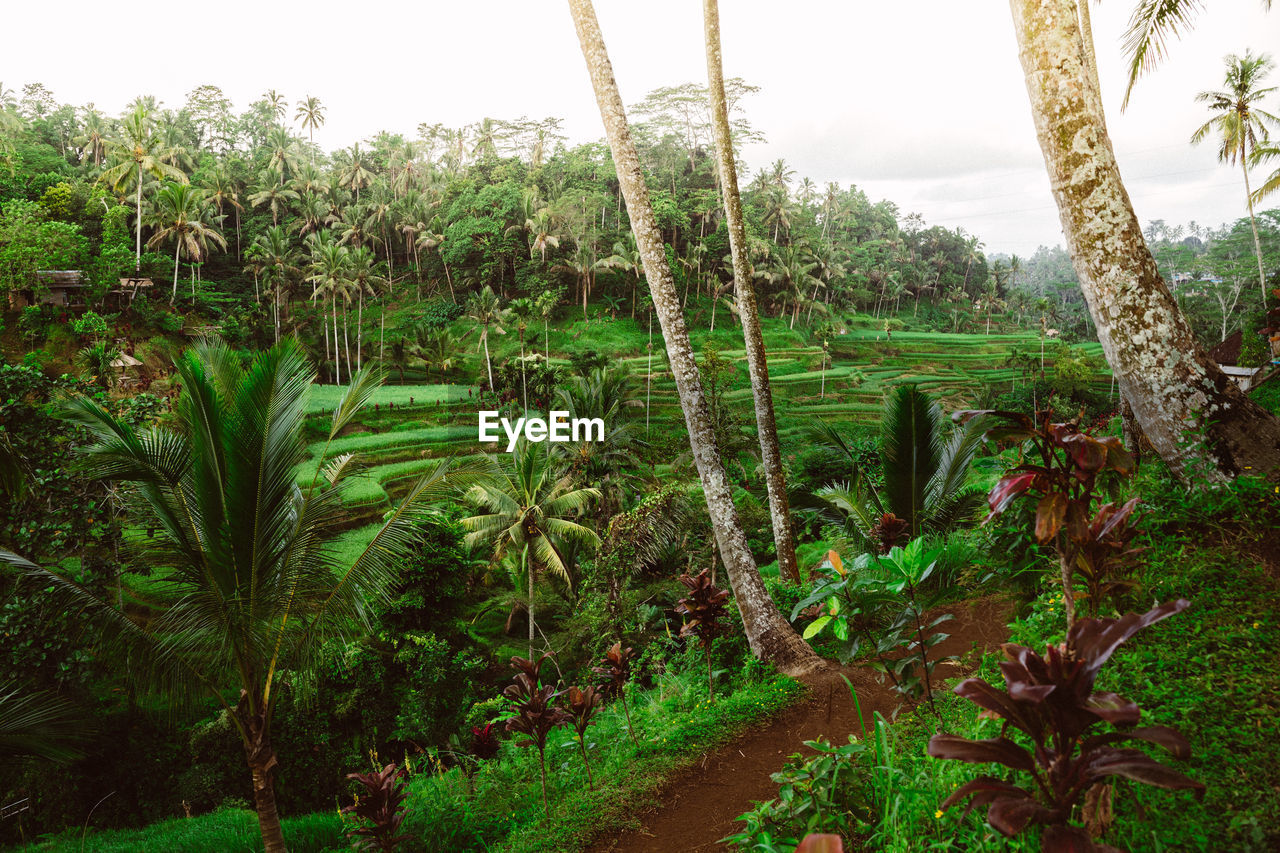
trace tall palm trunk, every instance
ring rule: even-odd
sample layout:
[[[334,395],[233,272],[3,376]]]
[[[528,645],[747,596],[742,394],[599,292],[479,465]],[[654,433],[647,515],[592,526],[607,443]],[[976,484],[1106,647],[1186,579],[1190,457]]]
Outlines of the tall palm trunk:
[[[1070,252],[1104,352],[1125,397],[1155,449],[1178,476],[1201,483],[1222,481],[1248,470],[1261,473],[1280,470],[1280,423],[1240,391],[1200,347],[1163,280],[1146,243],[1122,181],[1103,117],[1100,94],[1091,82],[1076,0],[1010,0],[1022,67],[1039,140]]]
[[[362,334],[363,326],[362,322],[363,306],[363,289],[358,296],[357,340],[356,355],[356,364],[357,370],[362,369]]]
[[[706,400],[661,237],[649,199],[649,195],[591,0],[568,0],[606,132],[659,321],[664,336],[692,450],[721,557],[726,567],[753,654],[776,665],[781,672],[794,675],[816,672],[826,665],[780,615],[761,579],[746,540],[716,443]]]
[[[533,564],[528,561],[527,549],[523,557],[526,563],[526,571],[528,579],[528,607],[527,605],[528,623],[529,657],[533,660],[533,655],[535,636],[534,578]]]
[[[742,326],[769,502],[775,544],[780,575],[795,584],[800,581],[795,548],[795,541],[781,457],[767,363],[748,253],[744,222],[731,138],[722,67],[717,0],[704,0],[704,21],[713,130],[729,236],[739,318]]]
[[[488,345],[488,328],[485,324],[481,338],[483,343],[485,354],[488,379],[489,379],[489,388],[492,393],[495,389],[491,363],[490,353]]]
[[[331,295],[332,311],[333,339],[334,346],[333,359],[335,367],[335,384],[341,385],[341,353],[338,338],[338,333],[337,298],[335,293]]]
[[[1256,221],[1247,165],[1243,143],[1242,142],[1240,159],[1244,178],[1250,223],[1255,249],[1255,254],[1257,262],[1262,296],[1262,303],[1265,309],[1267,297],[1266,281],[1258,232],[1256,225]]]
[[[141,196],[143,175],[140,161],[137,167],[137,182],[135,200],[135,274],[140,271],[142,212],[141,207]],[[176,297],[176,283],[175,285],[175,299]]]
[[[178,284],[179,274],[179,259],[181,247],[181,239],[179,238],[175,247],[174,276],[170,304],[173,305],[176,300],[176,292]]]

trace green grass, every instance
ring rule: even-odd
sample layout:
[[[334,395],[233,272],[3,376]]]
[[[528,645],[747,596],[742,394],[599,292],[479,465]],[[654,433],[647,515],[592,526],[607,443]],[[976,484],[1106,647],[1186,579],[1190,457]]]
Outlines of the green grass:
[[[794,703],[804,692],[800,685],[749,660],[733,679],[733,690],[709,704],[700,655],[696,650],[681,661],[683,674],[663,673],[651,689],[628,689],[639,745],[631,742],[620,704],[612,702],[598,715],[586,738],[597,788],[590,792],[573,729],[555,729],[548,740],[547,759],[551,817],[543,815],[536,750],[518,748],[513,740],[505,740],[497,757],[485,763],[470,778],[458,768],[444,769],[430,758],[413,759],[415,777],[410,781],[403,853],[498,850],[520,853],[582,850],[593,837],[609,837],[635,824],[636,815],[655,800],[664,781],[701,758],[703,754]],[[96,853],[218,853],[262,850],[254,813],[236,809],[151,825],[142,829],[91,833],[82,849]],[[349,849],[342,837],[342,823],[334,811],[285,819],[285,832],[291,853],[315,853]],[[81,850],[78,832],[69,830],[64,836],[23,849],[69,853]]]
[[[455,385],[386,385],[375,390],[369,402],[370,409],[376,404],[384,408],[390,403],[398,407],[411,405],[409,401],[413,397],[413,407],[421,406],[462,402],[467,398],[466,387]],[[333,410],[347,386],[329,385],[314,385],[311,390],[306,405],[306,411],[310,414],[327,413]]]

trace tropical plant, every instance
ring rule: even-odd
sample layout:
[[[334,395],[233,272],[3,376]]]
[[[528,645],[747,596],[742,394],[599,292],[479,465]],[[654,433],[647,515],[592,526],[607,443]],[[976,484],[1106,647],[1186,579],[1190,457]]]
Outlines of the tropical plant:
[[[507,311],[501,307],[499,299],[490,286],[486,284],[483,289],[469,297],[466,307],[466,314],[481,330],[480,343],[484,350],[490,390],[494,389],[494,377],[488,344],[490,328],[499,334],[506,334],[500,325],[507,320]]]
[[[1133,552],[1127,547],[1134,534],[1129,524],[1139,498],[1133,498],[1120,507],[1102,502],[1110,475],[1125,477],[1135,472],[1135,462],[1118,437],[1093,438],[1075,422],[1053,423],[1050,411],[1037,422],[1020,412],[962,411],[955,416],[962,421],[995,419],[987,434],[994,441],[1018,445],[1025,459],[1008,471],[991,490],[987,499],[993,516],[1003,513],[1015,499],[1023,496],[1036,499],[1035,538],[1039,544],[1053,543],[1059,555],[1060,577],[1068,626],[1075,622],[1075,577],[1078,570],[1090,581],[1089,606],[1095,616],[1105,598],[1118,598],[1132,585],[1127,572]]]
[[[535,746],[539,753],[544,809],[546,816],[550,818],[549,801],[547,794],[545,753],[547,737],[552,729],[569,721],[570,715],[553,703],[559,695],[554,685],[540,684],[541,667],[552,654],[547,653],[535,661],[518,657],[512,657],[511,666],[518,671],[511,684],[504,689],[503,696],[509,700],[511,707],[511,715],[506,722],[506,731],[523,734],[527,738],[516,745],[524,747]]]
[[[278,761],[272,739],[273,713],[283,672],[307,672],[325,638],[351,634],[357,626],[367,626],[367,601],[385,597],[416,540],[417,521],[430,503],[467,482],[443,460],[414,485],[363,550],[348,562],[333,545],[342,513],[343,480],[354,470],[353,455],[319,455],[307,487],[299,487],[294,470],[302,460],[305,404],[315,373],[296,340],[286,339],[242,368],[235,352],[221,342],[204,342],[182,354],[174,364],[183,389],[175,408],[175,426],[135,430],[86,397],[69,403],[69,415],[95,439],[84,453],[89,473],[125,484],[132,520],[157,534],[138,543],[146,565],[168,567],[159,582],[168,592],[163,611],[139,615],[104,601],[74,579],[0,549],[0,559],[19,570],[55,604],[83,614],[105,642],[111,638],[129,648],[129,675],[148,679],[182,703],[207,694],[222,707],[240,738],[249,769],[265,848],[269,853],[285,851],[273,787]],[[380,378],[365,370],[354,377],[333,411],[328,440],[332,441],[370,397]]]
[[[680,632],[681,637],[696,636],[705,651],[710,702],[715,703],[714,683],[711,664],[711,650],[714,639],[724,633],[725,627],[722,620],[727,617],[727,605],[730,595],[729,591],[716,587],[709,571],[705,569],[696,576],[682,575],[677,579],[688,589],[688,595],[678,601],[674,611],[685,619]]]
[[[116,163],[103,171],[99,179],[114,189],[121,190],[131,179],[135,185],[135,235],[136,239],[135,270],[141,267],[142,190],[145,173],[158,179],[186,183],[188,179],[181,170],[167,162],[166,149],[156,133],[148,110],[139,103],[120,124],[121,136],[110,141],[107,151]]]
[[[629,734],[634,745],[638,746],[627,701],[625,689],[631,674],[631,662],[636,656],[633,648],[624,647],[620,641],[611,646],[599,666],[593,667],[593,671],[604,679],[603,688],[604,695],[619,697],[622,701]]]
[[[852,527],[883,553],[904,542],[927,533],[944,533],[956,527],[974,513],[981,504],[981,493],[965,488],[968,472],[984,435],[981,422],[970,422],[953,431],[948,430],[946,417],[936,402],[914,385],[901,385],[887,396],[881,421],[880,461],[883,484],[878,490],[867,472],[863,471],[855,447],[838,429],[820,420],[809,433],[816,443],[845,455],[853,471],[853,483],[831,484],[816,493],[827,505],[852,523]]]
[[[545,443],[531,443],[521,439],[511,453],[498,458],[488,457],[487,476],[464,493],[466,501],[482,513],[463,519],[462,524],[467,531],[466,541],[469,546],[490,545],[498,557],[509,551],[520,555],[527,564],[528,584],[529,645],[531,656],[535,637],[533,592],[536,573],[540,571],[556,575],[572,588],[575,582],[562,551],[562,542],[574,541],[594,547],[599,543],[596,533],[575,520],[600,493],[594,488],[573,489],[557,475]]]
[[[158,228],[148,242],[149,248],[171,240],[175,244],[174,261],[174,277],[170,305],[176,300],[180,256],[184,248],[191,260],[198,262],[203,258],[205,249],[209,242],[215,243],[225,250],[227,245],[224,237],[205,220],[208,215],[208,203],[200,190],[184,184],[166,184],[156,194],[154,220]]]
[[[1247,50],[1244,56],[1229,54],[1225,59],[1227,70],[1223,90],[1201,92],[1196,97],[1197,102],[1207,104],[1212,116],[1192,134],[1191,141],[1196,145],[1213,133],[1218,144],[1218,160],[1233,165],[1239,161],[1244,180],[1247,206],[1253,237],[1263,303],[1266,299],[1267,283],[1254,210],[1254,198],[1249,181],[1249,166],[1260,143],[1268,139],[1268,126],[1280,126],[1280,118],[1262,109],[1259,103],[1278,89],[1274,86],[1262,86],[1263,79],[1275,66],[1268,54],[1256,55]]]
[[[115,370],[113,363],[120,356],[120,352],[101,341],[82,348],[77,354],[76,360],[89,378],[105,390],[114,386]]]
[[[347,778],[355,781],[364,789],[363,796],[357,795],[354,803],[342,809],[340,813],[352,815],[364,824],[346,832],[356,850],[392,853],[408,836],[401,833],[401,826],[406,815],[405,804],[408,795],[405,789],[405,771],[392,762],[377,772],[348,774]]]
[[[586,735],[587,730],[593,718],[603,704],[604,696],[597,692],[596,686],[590,685],[582,689],[571,685],[566,694],[566,709],[576,733],[588,779],[589,789],[595,790],[589,762]]]
[[[846,571],[838,552],[828,552],[828,572],[813,591],[793,607],[793,620],[812,607],[818,614],[803,633],[806,640],[830,626],[836,639],[845,644],[843,655],[847,661],[867,645],[876,657],[870,666],[889,678],[894,690],[905,698],[925,698],[934,714],[938,713],[933,697],[932,674],[938,665],[954,659],[930,654],[930,650],[950,636],[933,630],[954,617],[947,612],[926,620],[926,614],[934,610],[948,591],[946,585],[933,582],[944,548],[926,548],[923,538],[915,538],[904,547],[894,546],[886,555],[862,554],[854,563],[851,571]]]
[[[1205,787],[1137,749],[1113,746],[1133,739],[1155,744],[1182,760],[1190,756],[1189,744],[1176,730],[1165,726],[1138,727],[1140,707],[1117,694],[1093,690],[1098,672],[1120,645],[1142,629],[1187,608],[1190,603],[1182,598],[1141,614],[1131,613],[1117,619],[1083,619],[1069,629],[1065,643],[1049,646],[1044,657],[1023,646],[1004,644],[1006,662],[1001,664],[1007,690],[1001,690],[978,678],[965,679],[953,691],[983,708],[981,716],[1003,720],[1000,736],[977,741],[942,732],[929,739],[928,754],[936,758],[995,765],[1031,774],[1034,785],[1023,787],[990,775],[982,775],[960,787],[940,804],[944,810],[970,797],[966,811],[987,805],[987,823],[1008,837],[1016,836],[1035,823],[1045,827],[1040,839],[1045,853],[1067,853],[1071,851],[1115,852],[1114,847],[1096,843],[1087,830],[1072,823],[1081,800],[1116,776],[1167,789],[1190,789],[1200,798]],[[1022,734],[1031,749],[1008,737],[1011,730]],[[1103,723],[1115,727],[1114,731],[1093,733]]]

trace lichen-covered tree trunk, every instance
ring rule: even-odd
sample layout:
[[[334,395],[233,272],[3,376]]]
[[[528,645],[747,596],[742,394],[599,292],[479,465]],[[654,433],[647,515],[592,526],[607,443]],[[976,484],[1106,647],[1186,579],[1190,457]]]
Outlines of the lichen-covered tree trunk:
[[[717,0],[704,0],[704,17],[709,89],[714,137],[730,242],[735,290],[743,332],[771,518],[780,576],[794,583],[800,582],[794,533],[782,464],[767,363],[752,276],[733,151],[722,67]]]
[[[1090,78],[1076,0],[1010,0],[1021,60],[1037,132],[1070,253],[1108,361],[1149,442],[1177,475],[1195,483],[1218,482],[1243,473],[1280,473],[1280,423],[1240,391],[1203,350],[1169,292],[1148,249],[1119,172],[1102,114],[1101,99]]]
[[[782,618],[761,579],[745,538],[715,440],[708,408],[659,229],[650,202],[648,191],[591,0],[568,0],[601,115],[665,343],[689,435],[690,446],[701,481],[718,548],[727,571],[752,652],[789,675],[801,675],[823,669],[825,664]]]

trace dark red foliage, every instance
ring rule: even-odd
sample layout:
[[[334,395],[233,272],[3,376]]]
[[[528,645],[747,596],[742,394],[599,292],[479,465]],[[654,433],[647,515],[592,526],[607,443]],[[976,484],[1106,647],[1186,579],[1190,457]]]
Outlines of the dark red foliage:
[[[904,545],[910,538],[910,525],[908,521],[898,517],[891,512],[884,514],[870,530],[870,539],[877,543],[878,550],[881,555],[887,555],[895,546]]]
[[[473,755],[482,760],[491,758],[498,753],[499,742],[492,722],[482,726],[476,726],[471,728],[472,738],[470,750]]]
[[[696,635],[704,646],[709,646],[714,638],[722,633],[724,628],[720,621],[726,616],[729,592],[715,586],[707,569],[694,576],[682,575],[677,579],[689,590],[689,595],[678,602],[674,612],[686,618],[680,632],[681,636]]]
[[[1052,543],[1059,553],[1066,594],[1069,620],[1074,618],[1074,579],[1077,573],[1086,580],[1090,612],[1096,616],[1104,598],[1118,602],[1132,585],[1129,578],[1130,559],[1136,552],[1127,546],[1136,533],[1130,525],[1137,498],[1117,508],[1113,503],[1103,503],[1101,476],[1109,472],[1124,478],[1134,472],[1136,463],[1117,437],[1096,438],[1081,430],[1075,422],[1053,423],[1049,411],[1038,424],[1022,413],[995,411],[961,411],[954,416],[962,421],[985,415],[997,423],[985,433],[992,440],[1022,445],[1028,450],[1026,458],[999,480],[987,496],[992,518],[1006,510],[1018,497],[1036,499],[1034,538],[1041,544]]]
[[[604,698],[593,685],[584,688],[570,687],[567,692],[567,705],[571,721],[580,738],[584,737],[592,718],[603,704]]]
[[[622,646],[621,642],[617,642],[607,652],[600,666],[593,667],[593,672],[602,677],[604,681],[602,688],[605,695],[612,698],[620,695],[631,674],[631,662],[636,656],[634,649]]]
[[[512,657],[511,666],[518,671],[511,684],[503,691],[503,695],[510,700],[515,715],[506,721],[506,731],[521,733],[528,738],[517,745],[523,746],[536,746],[540,752],[545,750],[547,736],[552,729],[568,721],[570,715],[554,705],[554,701],[560,694],[555,691],[554,685],[540,685],[540,667],[551,654],[546,654],[536,661],[516,657]]]
[[[1067,853],[1071,851],[1111,851],[1115,848],[1095,843],[1086,831],[1070,823],[1074,810],[1091,788],[1116,776],[1168,789],[1189,789],[1201,797],[1205,787],[1136,749],[1113,746],[1128,740],[1140,740],[1159,746],[1181,760],[1190,756],[1189,744],[1175,730],[1164,726],[1135,727],[1141,714],[1137,705],[1115,693],[1093,691],[1098,672],[1119,646],[1139,631],[1190,606],[1185,598],[1156,607],[1144,614],[1130,613],[1118,619],[1083,619],[1070,628],[1065,644],[1048,647],[1045,658],[1020,645],[1006,644],[1003,648],[1008,660],[1000,665],[1008,690],[1001,690],[978,678],[969,678],[957,686],[954,691],[985,709],[979,716],[1004,720],[1000,736],[976,741],[944,733],[932,736],[927,750],[932,757],[976,763],[994,763],[1033,774],[1032,790],[983,774],[955,791],[940,805],[945,810],[969,796],[967,811],[985,804],[988,824],[1007,836],[1015,836],[1032,824],[1045,824],[1042,842],[1044,853]],[[1031,750],[1006,737],[1011,728],[1022,733],[1033,744]],[[1092,734],[1093,728],[1105,723],[1117,730]]]
[[[403,806],[407,795],[404,790],[404,773],[394,764],[388,764],[381,772],[348,774],[347,778],[357,781],[364,789],[353,805],[343,808],[341,813],[354,815],[365,824],[346,833],[358,850],[393,851],[405,837],[399,833],[405,814]]]

